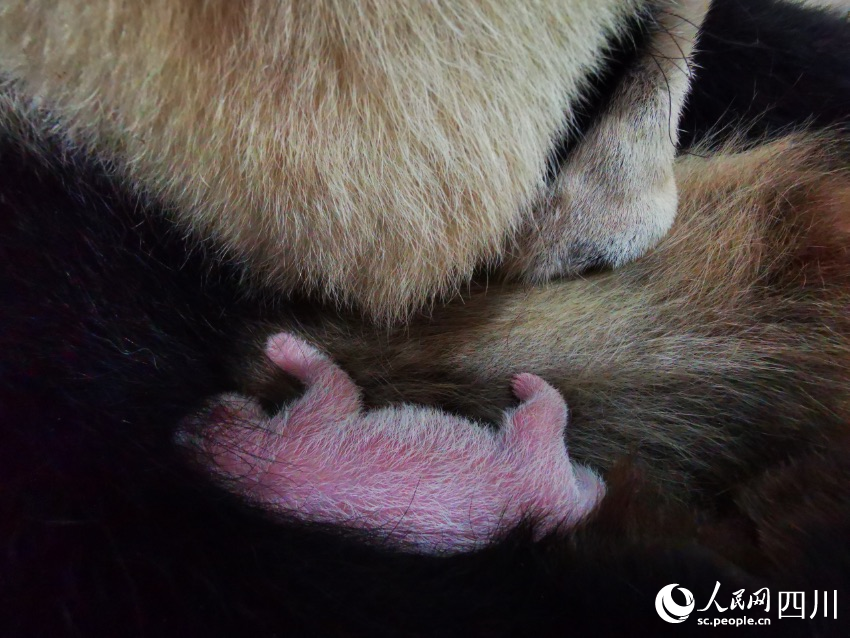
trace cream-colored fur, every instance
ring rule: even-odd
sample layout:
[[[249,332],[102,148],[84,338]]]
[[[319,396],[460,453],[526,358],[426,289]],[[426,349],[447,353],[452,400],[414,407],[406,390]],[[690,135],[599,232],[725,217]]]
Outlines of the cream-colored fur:
[[[18,93],[51,111],[66,134],[112,161],[130,182],[161,197],[183,224],[217,241],[247,264],[250,272],[283,289],[319,291],[324,297],[354,304],[374,317],[396,319],[435,295],[454,292],[484,262],[497,260],[532,209],[539,221],[551,200],[544,187],[545,162],[557,140],[569,131],[576,103],[590,75],[600,67],[603,46],[644,3],[637,0],[468,0],[461,2],[379,1],[151,0],[143,3],[120,0],[5,0],[0,7],[0,72]],[[672,76],[674,88],[667,101],[656,78],[648,95],[626,89],[589,141],[593,172],[581,176],[603,185],[625,180],[624,194],[638,204],[612,201],[608,189],[583,212],[570,241],[586,235],[615,264],[636,256],[664,231],[672,214],[672,184],[664,164],[671,156],[664,139],[680,105],[684,84]],[[634,154],[621,171],[606,158],[619,150]],[[635,123],[653,138],[645,146],[625,130]],[[559,197],[574,187],[566,176],[557,185]],[[671,14],[694,0],[668,3]],[[608,149],[611,134],[626,140]],[[651,178],[643,181],[643,166],[650,166]]]

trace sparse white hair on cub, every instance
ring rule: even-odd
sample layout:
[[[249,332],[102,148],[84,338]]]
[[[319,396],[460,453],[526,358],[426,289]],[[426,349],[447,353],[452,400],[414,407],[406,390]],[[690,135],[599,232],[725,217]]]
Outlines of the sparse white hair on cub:
[[[315,348],[293,334],[281,333],[270,338],[266,351],[272,362],[307,385],[305,395],[272,417],[266,416],[257,401],[238,395],[223,395],[203,414],[190,421],[180,438],[199,441],[206,468],[226,479],[227,484],[264,507],[296,518],[364,529],[392,545],[427,553],[451,553],[479,548],[524,521],[534,524],[537,535],[574,525],[595,508],[605,491],[603,481],[591,469],[571,463],[563,440],[568,416],[563,397],[540,377],[525,373],[515,377],[512,388],[522,404],[505,414],[498,432],[438,409],[405,405],[364,412],[359,389],[343,370]]]

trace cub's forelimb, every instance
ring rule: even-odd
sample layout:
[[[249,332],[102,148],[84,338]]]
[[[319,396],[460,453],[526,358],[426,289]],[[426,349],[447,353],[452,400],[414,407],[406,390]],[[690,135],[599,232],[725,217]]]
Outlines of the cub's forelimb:
[[[302,397],[272,417],[266,417],[257,402],[242,396],[224,395],[192,428],[201,428],[198,438],[207,466],[255,502],[282,513],[308,520],[365,529],[393,545],[425,552],[447,553],[475,549],[524,521],[532,523],[538,535],[577,523],[593,510],[605,491],[601,479],[590,469],[572,463],[563,442],[568,410],[561,395],[537,375],[516,375],[512,387],[522,404],[505,412],[498,432],[437,409],[406,405],[364,412],[359,389],[344,371],[316,349],[291,334],[281,333],[269,339],[265,353],[279,368],[305,383],[307,390]]]

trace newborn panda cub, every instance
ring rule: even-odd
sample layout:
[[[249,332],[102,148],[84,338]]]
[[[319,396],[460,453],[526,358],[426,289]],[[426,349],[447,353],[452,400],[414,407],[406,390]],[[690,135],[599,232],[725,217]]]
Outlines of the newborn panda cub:
[[[591,469],[571,463],[563,440],[568,411],[561,395],[541,378],[531,374],[519,374],[512,387],[522,404],[506,413],[498,432],[433,408],[405,405],[363,412],[359,389],[350,377],[321,352],[293,335],[284,333],[269,338],[265,352],[276,365],[306,384],[306,394],[273,417],[267,417],[257,401],[236,395],[223,395],[190,426],[191,438],[200,447],[206,467],[241,494],[269,509],[305,520],[337,524],[370,531],[394,547],[426,553],[452,553],[478,548],[523,519],[534,522],[537,535],[576,524],[593,509],[605,492],[604,483]]]

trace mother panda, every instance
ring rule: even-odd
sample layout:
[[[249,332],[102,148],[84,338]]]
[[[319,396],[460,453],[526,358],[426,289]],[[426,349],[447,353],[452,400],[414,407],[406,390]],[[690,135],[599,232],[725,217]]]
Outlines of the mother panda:
[[[659,624],[651,602],[663,584],[687,581],[698,600],[707,600],[717,579],[732,588],[812,577],[822,589],[848,575],[836,552],[847,521],[830,507],[847,489],[843,462],[845,240],[842,144],[793,141],[722,166],[681,165],[684,224],[651,259],[580,289],[565,283],[541,292],[509,287],[468,306],[449,304],[408,343],[391,336],[394,350],[380,356],[381,339],[346,339],[373,330],[356,317],[397,320],[434,295],[446,295],[473,271],[511,248],[507,275],[534,280],[630,259],[656,241],[670,223],[672,144],[660,104],[676,110],[685,88],[665,85],[674,69],[646,52],[687,41],[671,9],[614,2],[597,12],[576,1],[538,15],[483,5],[422,16],[411,8],[371,29],[375,6],[291,5],[268,17],[265,5],[156,4],[139,13],[122,4],[34,6],[10,1],[2,9],[0,56],[7,81],[3,101],[3,424],[2,435],[3,602],[9,635],[214,634],[486,635],[627,627],[637,618]],[[683,344],[745,345],[757,351],[696,385],[694,370],[669,385],[647,382],[665,356],[693,353],[686,346],[590,373],[609,394],[573,417],[576,427],[590,433],[597,422],[629,451],[650,404],[668,416],[685,406],[693,431],[712,434],[681,441],[675,428],[643,457],[674,460],[673,469],[699,486],[700,501],[672,514],[651,487],[666,465],[649,465],[644,488],[632,465],[610,475],[611,497],[592,522],[572,535],[534,542],[524,529],[480,553],[440,559],[398,554],[337,529],[273,520],[195,474],[172,443],[177,422],[212,394],[264,379],[247,344],[269,323],[298,326],[364,377],[390,382],[374,386],[375,401],[411,398],[474,412],[491,404],[485,388],[505,373],[501,368],[454,369],[416,348],[424,336],[449,335],[496,358],[495,336],[520,325],[523,363],[537,365],[560,333],[546,325],[578,306],[595,327],[580,351],[610,353],[625,339],[658,338],[630,325],[633,297],[615,303],[624,287],[643,301],[642,318],[679,290],[700,312],[665,314],[664,335]],[[847,118],[846,27],[836,17],[782,4],[721,2],[709,12],[696,62],[701,71],[683,125],[686,146],[734,122],[740,137],[771,135],[790,125],[843,123]],[[719,237],[732,246],[730,267],[694,259]],[[570,366],[557,359],[546,366],[570,399]],[[611,164],[624,169],[621,194],[597,171]],[[341,324],[325,301],[351,303],[355,317]],[[621,452],[587,446],[586,458],[605,465]],[[691,286],[700,279],[729,284],[714,298]],[[523,312],[496,317],[491,310],[527,299]],[[812,574],[799,574],[794,552],[808,555]],[[698,223],[708,205],[720,214],[716,226]],[[792,495],[780,512],[764,505],[781,493]],[[800,488],[816,467],[830,479]],[[784,395],[780,414],[756,407]],[[736,499],[715,499],[743,481]],[[822,573],[813,554],[838,568]],[[745,233],[739,220],[762,214]],[[800,457],[774,470],[792,449]],[[792,523],[804,534],[778,534]]]

